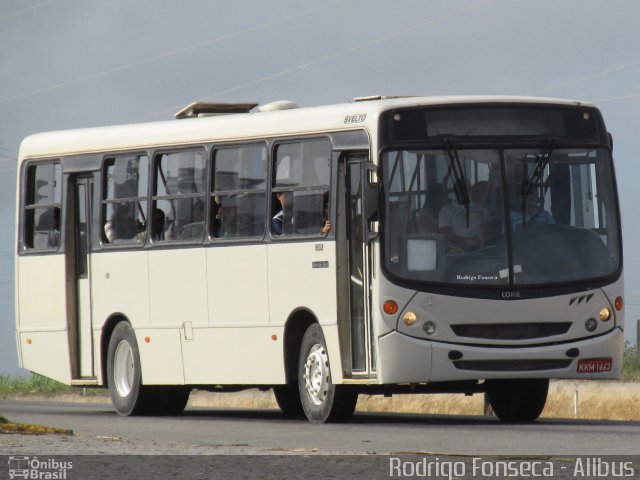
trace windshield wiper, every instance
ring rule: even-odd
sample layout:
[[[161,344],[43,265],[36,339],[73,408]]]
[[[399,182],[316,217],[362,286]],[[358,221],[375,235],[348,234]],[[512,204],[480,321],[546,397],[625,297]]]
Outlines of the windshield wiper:
[[[545,137],[544,140],[545,143],[540,154],[536,156],[536,163],[534,168],[523,186],[522,194],[527,197],[532,191],[535,185],[540,183],[545,170],[548,165],[554,149],[554,139],[551,137]]]
[[[541,189],[539,197],[538,211],[543,208],[545,192],[542,189],[544,173],[548,165],[554,149],[554,139],[551,137],[544,137],[542,140],[544,143],[540,153],[536,157],[536,163],[532,171],[525,182],[522,187],[522,202],[521,209],[522,216],[521,220],[523,229],[525,228],[527,220],[527,205],[528,201],[527,197],[532,193],[534,187],[539,186]]]
[[[449,163],[449,171],[453,176],[454,180],[453,187],[457,202],[465,207],[467,228],[469,228],[469,220],[470,196],[465,175],[461,165],[457,149],[456,149],[452,140],[448,138],[444,138],[444,150],[447,155]]]

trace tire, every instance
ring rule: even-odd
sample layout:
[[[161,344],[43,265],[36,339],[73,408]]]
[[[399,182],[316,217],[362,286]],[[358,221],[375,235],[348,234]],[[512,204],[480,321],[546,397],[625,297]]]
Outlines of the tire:
[[[183,412],[187,404],[190,394],[191,389],[187,387],[165,387],[162,396],[164,397],[161,401],[161,405],[157,412],[160,415],[178,415]]]
[[[299,389],[297,384],[293,385],[281,385],[273,387],[273,392],[277,403],[282,412],[287,416],[293,418],[302,418],[305,416],[300,397]]]
[[[107,361],[107,381],[113,405],[119,415],[124,416],[142,415],[152,413],[162,400],[163,391],[157,387],[146,387],[141,384],[141,367],[139,353],[134,332],[130,325],[123,321],[116,326],[113,332],[109,343]]]
[[[302,340],[298,368],[298,386],[300,399],[305,416],[313,423],[336,422],[348,421],[353,414],[357,402],[358,392],[351,387],[340,385],[336,386],[332,383],[329,359],[325,341],[321,327],[317,324],[313,324],[307,330]]]
[[[523,379],[519,380],[500,380],[488,381],[487,390],[489,402],[495,414],[501,421],[508,422],[531,422],[537,419],[543,411],[547,398],[549,383],[549,379]]]

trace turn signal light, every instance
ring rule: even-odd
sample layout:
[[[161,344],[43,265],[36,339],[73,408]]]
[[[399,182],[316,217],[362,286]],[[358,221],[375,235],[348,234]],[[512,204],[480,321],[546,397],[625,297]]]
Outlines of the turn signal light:
[[[618,296],[615,300],[614,305],[616,310],[618,311],[622,311],[624,304],[623,298],[620,296]]]
[[[383,310],[386,314],[391,315],[395,315],[398,311],[398,306],[396,302],[392,300],[388,300],[384,302],[383,306]]]

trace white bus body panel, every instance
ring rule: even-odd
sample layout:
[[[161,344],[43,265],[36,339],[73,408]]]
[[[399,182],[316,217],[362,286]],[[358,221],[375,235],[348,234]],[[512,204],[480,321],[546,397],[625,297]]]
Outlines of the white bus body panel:
[[[228,384],[259,385],[284,383],[282,328],[259,325],[246,325],[241,327],[229,326],[202,326],[193,325],[192,330],[192,340],[186,339],[184,330],[182,334],[182,342],[185,383],[195,385],[202,384],[209,385]],[[276,340],[272,340],[272,335],[276,335]]]
[[[90,255],[91,263],[94,321],[94,328],[100,329],[104,322],[114,314],[122,314],[128,319],[134,328],[149,325],[149,294],[147,253],[141,250],[121,252],[113,251]]]
[[[207,268],[205,251],[201,248],[177,249],[149,251],[149,324],[154,327],[164,326],[179,329],[184,322],[191,322],[195,324],[208,323],[207,286]]]
[[[267,245],[250,245],[248,246],[227,246],[210,248],[206,248],[206,264],[207,268],[209,313],[208,322],[214,325],[234,326],[264,324],[269,324],[269,310],[267,262]]]
[[[17,284],[16,319],[18,330],[18,347],[20,351],[21,367],[63,382],[70,382],[71,375],[67,326],[65,271],[65,255],[44,255],[42,256],[20,256],[17,261]]]
[[[284,242],[272,243],[268,245],[269,273],[269,299],[272,324],[283,325],[292,312],[303,308],[310,311],[317,319],[323,330],[331,364],[332,379],[336,384],[342,381],[342,365],[337,330],[337,297],[349,294],[346,292],[337,292],[336,271],[336,243],[320,241],[299,243]]]

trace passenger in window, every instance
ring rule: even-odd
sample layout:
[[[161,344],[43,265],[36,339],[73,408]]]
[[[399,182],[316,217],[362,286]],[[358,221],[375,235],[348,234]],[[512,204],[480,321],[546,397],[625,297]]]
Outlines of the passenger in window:
[[[427,191],[425,205],[415,213],[415,231],[418,233],[439,233],[439,226],[438,222],[439,214],[442,208],[447,202],[448,198],[446,189],[444,185],[440,183],[435,183],[429,187]]]
[[[59,207],[54,207],[52,214],[52,223],[51,228],[48,234],[47,241],[47,248],[57,248],[60,243],[60,216],[61,212]]]
[[[459,203],[457,198],[453,198],[446,204],[442,208],[439,212],[438,221],[440,231],[444,236],[447,243],[447,250],[453,253],[467,250],[478,249],[481,245],[481,207],[475,202],[471,200],[467,206]],[[466,180],[460,180],[466,182],[466,191],[471,193],[470,185]]]
[[[319,232],[326,235],[331,229],[331,223],[329,217],[329,211],[328,207],[329,199],[329,192],[325,192],[323,196],[323,223]]]
[[[192,222],[184,226],[182,233],[182,239],[198,239],[202,237],[204,230],[204,204],[201,200],[197,200],[194,204],[192,210]]]
[[[238,222],[237,219],[237,211],[235,207],[223,207],[221,204],[220,211],[220,222],[221,220],[220,236],[223,238],[232,238],[238,236],[237,227]]]
[[[275,235],[289,234],[293,232],[293,219],[288,209],[290,208],[292,192],[277,192],[275,195],[281,206],[280,210],[272,217],[272,230]]]
[[[514,198],[511,207],[510,217],[511,223],[511,228],[513,232],[520,231],[532,227],[544,225],[555,224],[554,216],[544,208],[544,204],[541,199],[539,186],[535,186],[527,193],[521,188],[515,188]]]
[[[152,231],[152,239],[155,241],[165,241],[165,232],[166,216],[163,210],[156,207],[153,212]]]
[[[140,224],[129,212],[130,208],[126,205],[118,205],[115,208],[110,221],[106,222],[104,228],[106,237],[111,244],[119,240],[133,240],[140,241],[136,238],[144,229],[144,225]]]
[[[213,200],[211,210],[212,208],[212,221],[211,225],[212,231],[212,235],[217,238],[221,236],[221,231],[222,209],[222,205]]]

